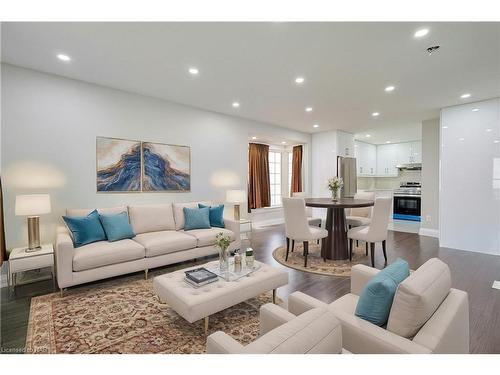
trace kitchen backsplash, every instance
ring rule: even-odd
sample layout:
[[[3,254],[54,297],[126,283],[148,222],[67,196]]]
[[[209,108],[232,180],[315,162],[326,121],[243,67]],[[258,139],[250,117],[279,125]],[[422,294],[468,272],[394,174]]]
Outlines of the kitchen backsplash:
[[[384,189],[395,189],[399,187],[401,182],[421,182],[421,170],[403,170],[399,172],[398,177],[358,177],[358,190]]]

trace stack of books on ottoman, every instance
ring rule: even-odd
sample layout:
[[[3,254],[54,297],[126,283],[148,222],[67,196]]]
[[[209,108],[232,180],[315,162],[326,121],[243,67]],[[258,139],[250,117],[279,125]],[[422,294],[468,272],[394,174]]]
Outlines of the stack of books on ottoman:
[[[203,267],[191,270],[185,272],[185,281],[194,287],[200,287],[209,284],[218,280],[218,276],[214,273],[210,271]]]

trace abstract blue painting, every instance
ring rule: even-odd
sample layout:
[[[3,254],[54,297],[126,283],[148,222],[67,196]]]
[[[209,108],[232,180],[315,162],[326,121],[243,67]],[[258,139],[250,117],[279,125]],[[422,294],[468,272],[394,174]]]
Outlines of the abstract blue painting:
[[[96,144],[97,144],[96,153],[97,175],[97,192],[141,192],[141,141],[126,140],[113,138],[97,137]]]
[[[190,148],[186,146],[171,145],[147,142],[142,142],[143,176],[143,191],[190,191]]]

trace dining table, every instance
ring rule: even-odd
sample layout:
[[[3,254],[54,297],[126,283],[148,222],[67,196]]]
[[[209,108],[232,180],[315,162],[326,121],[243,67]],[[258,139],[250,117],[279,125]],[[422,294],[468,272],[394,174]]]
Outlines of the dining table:
[[[374,206],[374,201],[372,200],[349,198],[340,198],[335,201],[331,198],[307,198],[305,201],[306,206],[316,208],[323,208],[327,209],[326,224],[325,228],[328,232],[328,236],[322,240],[321,251],[321,257],[331,260],[345,260],[349,259],[349,254],[347,236],[347,229],[345,209],[352,208],[357,208]]]

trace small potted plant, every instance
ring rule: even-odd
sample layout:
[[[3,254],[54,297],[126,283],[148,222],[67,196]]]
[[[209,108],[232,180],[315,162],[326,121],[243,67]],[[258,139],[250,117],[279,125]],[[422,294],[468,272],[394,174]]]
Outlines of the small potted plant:
[[[216,238],[215,245],[219,250],[219,265],[220,271],[224,272],[228,271],[229,267],[229,253],[228,249],[231,241],[229,236],[225,235],[221,232],[215,236],[217,237]]]
[[[339,177],[333,177],[328,180],[328,188],[331,192],[332,196],[332,200],[335,202],[338,201],[339,197],[340,190],[342,189],[343,185],[343,179]]]

